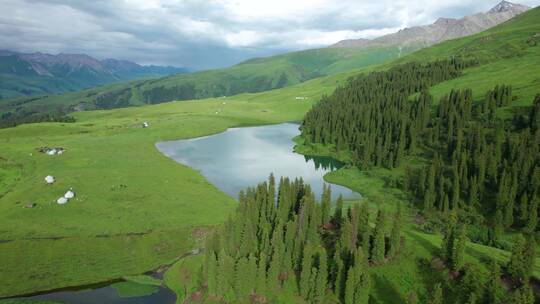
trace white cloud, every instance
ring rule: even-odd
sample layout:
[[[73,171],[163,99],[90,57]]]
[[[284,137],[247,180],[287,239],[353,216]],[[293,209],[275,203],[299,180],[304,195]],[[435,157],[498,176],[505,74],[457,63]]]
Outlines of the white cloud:
[[[458,17],[486,10],[495,5],[498,0],[448,0],[444,1],[422,0],[293,0],[95,0],[1,0],[0,5],[0,44],[3,48],[23,51],[62,52],[84,52],[97,57],[112,57],[129,59],[144,63],[171,64],[202,68],[227,65],[252,56],[267,55],[282,51],[326,46],[343,39],[371,38],[389,33],[404,27],[430,23],[439,17]],[[520,0],[524,5],[537,6],[540,0]]]

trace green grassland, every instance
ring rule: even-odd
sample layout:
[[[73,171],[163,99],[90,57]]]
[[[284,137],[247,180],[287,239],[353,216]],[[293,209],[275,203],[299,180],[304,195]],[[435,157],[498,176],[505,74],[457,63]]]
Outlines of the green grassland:
[[[136,81],[99,87],[68,94],[28,98],[28,97],[0,100],[0,114],[10,112],[31,112],[47,113],[59,111],[71,111],[76,108],[91,109],[102,109],[144,105],[150,103],[159,103],[164,101],[198,99],[213,97],[229,96],[242,93],[253,93],[286,87],[301,83],[314,78],[336,74],[382,63],[409,53],[414,50],[409,48],[387,47],[378,47],[374,48],[330,48],[302,51],[265,58],[252,59],[228,68],[177,75],[157,79]]]
[[[299,120],[310,105],[310,101],[244,101],[239,97],[198,102],[178,102],[140,108],[129,108],[112,111],[97,111],[76,113],[78,123],[69,124],[47,123],[23,125],[15,128],[0,130],[0,137],[3,183],[0,192],[0,253],[2,280],[0,295],[7,296],[63,287],[67,284],[80,285],[143,272],[173,260],[190,249],[192,228],[217,223],[224,219],[235,203],[233,199],[219,191],[194,170],[178,164],[162,155],[154,146],[157,141],[201,136],[220,132],[229,127]],[[35,150],[41,146],[62,146],[68,151],[60,156],[48,156]],[[53,202],[71,187],[75,189],[77,196],[66,205],[60,206]],[[50,174],[58,179],[54,185],[46,185],[43,178]],[[140,128],[142,121],[149,121],[151,128]],[[37,203],[37,207],[30,209],[23,207],[30,203]]]
[[[159,153],[154,145],[157,141],[197,137],[217,133],[230,127],[267,124],[300,120],[313,103],[355,74],[393,66],[386,65],[314,79],[290,87],[258,93],[247,93],[225,98],[165,103],[151,106],[74,113],[77,123],[33,123],[0,131],[0,297],[92,283],[141,273],[171,262],[195,246],[194,235],[196,228],[220,223],[235,205],[235,201],[214,187],[195,170],[178,164]],[[511,83],[518,98],[515,105],[527,105],[539,85],[540,65],[539,59],[540,47],[528,42],[533,33],[540,32],[540,9],[534,9],[520,17],[490,31],[459,40],[453,40],[408,56],[397,62],[442,58],[468,48],[481,55],[482,65],[466,70],[463,76],[432,88],[432,93],[439,95],[453,87],[468,86],[478,94],[498,83]],[[422,261],[433,256],[440,241],[440,236],[417,231],[411,223],[407,233],[407,240],[416,258],[400,260],[373,270],[376,284],[373,293],[375,303],[404,300],[410,287],[421,297],[429,291],[431,280]],[[392,177],[399,176],[400,171],[375,170],[368,173],[348,168],[326,175],[327,181],[348,186],[364,195],[375,204],[389,204],[403,200],[403,195],[391,187]],[[482,265],[487,258],[507,259],[508,252],[471,243],[468,247],[468,260]],[[494,41],[513,43],[522,47],[516,56],[499,56],[499,49]],[[75,95],[68,95],[38,101],[44,107],[71,102]],[[72,186],[78,195],[64,207],[53,202]],[[40,146],[63,147],[68,151],[60,156],[48,156],[36,151]],[[179,294],[183,286],[174,285],[178,275],[173,273],[165,278]],[[50,174],[58,179],[54,185],[46,186],[42,178]],[[540,262],[537,258],[535,276],[540,278]],[[491,49],[485,50],[472,47],[479,43]],[[151,123],[149,129],[140,128],[143,121]],[[38,203],[36,208],[23,208],[30,203]],[[485,34],[495,37],[484,44]],[[295,96],[307,96],[307,100],[297,101]]]

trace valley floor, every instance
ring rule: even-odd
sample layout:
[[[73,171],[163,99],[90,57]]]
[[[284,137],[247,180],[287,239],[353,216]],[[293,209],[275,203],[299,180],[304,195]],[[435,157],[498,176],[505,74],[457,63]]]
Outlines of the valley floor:
[[[76,113],[77,122],[68,124],[54,123],[31,124],[0,130],[0,181],[0,273],[0,297],[20,295],[70,286],[78,286],[145,272],[172,261],[194,247],[194,228],[220,223],[235,205],[235,201],[209,183],[197,171],[176,163],[159,152],[154,145],[158,141],[202,136],[221,132],[230,127],[267,124],[300,120],[312,102],[299,102],[292,97],[287,101],[262,98],[257,102],[249,101],[249,95],[240,97],[191,102],[177,102],[148,107]],[[57,205],[55,200],[72,187],[77,196],[65,205]],[[42,146],[66,148],[65,154],[52,156],[37,151]],[[53,185],[47,185],[43,178],[48,175],[54,176],[57,180]],[[142,121],[149,121],[150,128],[142,128]],[[34,208],[25,208],[30,204],[36,204]]]
[[[236,205],[235,201],[205,180],[197,171],[179,164],[161,154],[155,147],[157,141],[190,138],[218,133],[230,127],[269,124],[300,120],[313,103],[342,83],[359,71],[312,80],[292,87],[255,94],[242,94],[237,96],[196,101],[174,102],[157,105],[104,111],[74,112],[77,122],[28,124],[8,129],[0,129],[0,270],[0,298],[105,281],[129,275],[141,274],[173,261],[196,246],[202,228],[221,223]],[[374,269],[373,300],[377,303],[403,302],[411,289],[421,298],[430,290],[433,279],[428,263],[440,245],[440,235],[423,233],[410,221],[405,232],[408,257]],[[432,93],[438,97],[454,88],[472,88],[475,94],[484,94],[486,89],[502,83],[513,85],[517,106],[527,106],[540,86],[538,75],[540,57],[537,48],[530,47],[525,54],[466,70],[463,76],[432,88]],[[394,208],[396,202],[404,200],[403,194],[388,185],[401,171],[374,170],[369,173],[348,168],[326,175],[328,181],[346,186],[363,194],[376,207]],[[484,268],[490,257],[502,261],[508,260],[509,252],[470,243],[467,247],[467,260]],[[181,297],[186,288],[178,283],[179,269],[193,265],[184,261],[198,260],[191,257],[174,265],[164,279]],[[37,151],[44,146],[66,148],[64,155],[50,156]],[[58,205],[55,201],[72,187],[77,195],[67,205]],[[534,276],[540,280],[540,259],[536,258]],[[47,185],[43,179],[48,175],[57,179],[53,185]],[[457,41],[471,43],[475,37]],[[144,121],[149,123],[149,128],[141,128]],[[304,100],[296,100],[296,96],[309,97]],[[418,56],[431,55],[421,51]]]

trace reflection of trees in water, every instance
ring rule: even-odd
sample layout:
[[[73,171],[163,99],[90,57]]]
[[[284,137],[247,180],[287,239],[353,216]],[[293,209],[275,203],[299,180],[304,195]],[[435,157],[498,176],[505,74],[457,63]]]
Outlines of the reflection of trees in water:
[[[314,156],[304,155],[305,161],[308,162],[312,159],[315,166],[317,170],[322,168],[323,169],[332,171],[341,168],[344,164],[341,162],[337,160],[330,157],[318,156]]]

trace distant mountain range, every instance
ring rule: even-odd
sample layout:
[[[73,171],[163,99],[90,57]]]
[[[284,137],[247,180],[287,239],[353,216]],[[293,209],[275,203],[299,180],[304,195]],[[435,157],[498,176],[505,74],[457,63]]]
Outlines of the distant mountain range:
[[[0,126],[10,126],[24,122],[50,120],[50,115],[60,116],[70,112],[99,109],[106,109],[153,104],[177,100],[188,100],[236,95],[242,93],[254,93],[291,86],[311,79],[337,74],[388,62],[394,59],[411,57],[406,55],[422,48],[422,44],[405,43],[407,39],[398,39],[402,32],[407,33],[413,31],[418,32],[416,39],[425,42],[434,44],[435,39],[421,33],[420,28],[427,32],[428,26],[402,30],[398,33],[371,40],[377,42],[363,47],[331,47],[288,53],[271,57],[251,59],[231,67],[169,76],[155,79],[147,79],[92,88],[77,92],[58,95],[43,93],[48,96],[9,98],[0,99]],[[90,61],[85,57],[84,63],[71,58],[70,64],[64,63],[63,66],[72,67],[77,73],[68,74],[71,80],[81,70],[95,73],[96,69],[109,71],[105,75],[122,75],[122,70],[129,75],[133,75],[129,67],[135,64],[116,60]],[[12,75],[14,66],[21,75],[27,72],[34,77],[16,76],[2,77],[5,66],[0,62],[0,94],[8,81],[33,79],[41,66],[48,66],[44,63],[33,67],[19,56],[10,56],[21,65],[12,64],[8,66]],[[517,15],[521,11],[526,11],[527,7],[506,2],[502,2],[487,13],[488,19],[477,18],[477,20],[495,20],[499,23],[513,15]],[[482,36],[465,47],[451,51],[448,55],[462,53],[473,59],[483,55],[475,52],[473,48],[496,41],[490,36]],[[494,51],[490,60],[505,57],[515,56],[520,50],[509,44]],[[449,19],[440,19],[436,24],[458,24],[473,17],[467,17],[459,20]],[[41,53],[27,56],[49,58]],[[489,21],[476,22],[490,28]],[[452,34],[440,35],[438,39],[447,39]],[[453,32],[456,36],[458,31],[448,26],[448,32]],[[61,79],[56,77],[38,76],[42,79]],[[510,21],[494,28],[503,29]],[[440,54],[430,60],[446,58]],[[384,44],[385,39],[394,43]],[[536,14],[540,8],[533,10]],[[398,37],[394,41],[390,37]],[[335,81],[332,77],[327,81]],[[459,35],[466,33],[462,30]]]
[[[462,37],[478,33],[504,22],[530,9],[528,6],[502,1],[487,12],[483,13],[479,13],[459,19],[447,18],[440,18],[434,23],[429,25],[412,27],[403,29],[395,33],[383,36],[373,39],[361,39],[343,40],[329,47],[338,48],[384,46],[397,46],[413,48],[421,48],[433,45],[448,40]]]
[[[101,85],[122,81],[146,78],[153,78],[188,72],[185,68],[154,66],[143,66],[130,61],[112,59],[98,60],[85,54],[61,54],[55,55],[40,53],[24,54],[0,49],[0,98],[39,95],[75,91]]]

